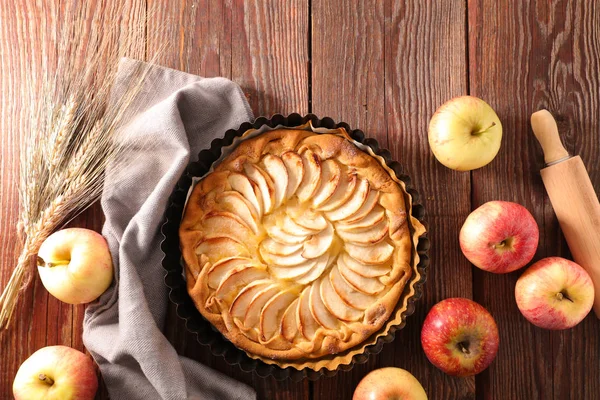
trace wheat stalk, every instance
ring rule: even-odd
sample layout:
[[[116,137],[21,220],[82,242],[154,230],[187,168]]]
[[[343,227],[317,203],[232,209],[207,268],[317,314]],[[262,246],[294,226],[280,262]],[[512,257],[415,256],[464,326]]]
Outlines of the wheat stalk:
[[[18,235],[22,244],[22,250],[10,279],[0,298],[0,331],[8,327],[21,292],[30,285],[34,269],[34,259],[41,244],[47,237],[98,200],[102,192],[107,165],[127,158],[122,156],[133,143],[123,140],[121,126],[124,121],[135,112],[132,108],[149,68],[146,64],[131,73],[123,95],[116,99],[110,98],[119,60],[123,54],[142,54],[146,42],[138,40],[139,32],[122,33],[118,17],[112,18],[105,14],[84,18],[83,2],[68,2],[65,12],[72,20],[66,20],[56,39],[56,72],[50,75],[49,60],[43,60],[40,72],[33,67],[32,74],[27,83],[30,87],[29,93],[38,95],[26,102],[31,123],[28,129],[21,133],[20,160]],[[80,32],[88,32],[87,41],[76,40]],[[44,89],[38,94],[40,82]],[[121,10],[113,10],[117,16]]]

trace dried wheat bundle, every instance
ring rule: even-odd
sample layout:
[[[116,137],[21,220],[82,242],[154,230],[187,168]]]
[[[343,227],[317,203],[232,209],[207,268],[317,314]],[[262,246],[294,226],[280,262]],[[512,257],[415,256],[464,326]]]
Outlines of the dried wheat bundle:
[[[103,188],[105,168],[114,160],[121,159],[128,146],[121,138],[121,124],[133,111],[131,106],[140,89],[149,67],[145,66],[131,72],[123,96],[111,99],[111,91],[120,58],[125,54],[144,54],[145,41],[140,39],[140,32],[127,27],[128,32],[122,32],[119,19],[104,15],[86,15],[82,2],[69,2],[71,9],[64,11],[72,20],[65,20],[55,39],[56,47],[55,58],[46,57],[38,67],[33,67],[27,83],[35,97],[26,101],[31,126],[21,134],[19,196],[20,206],[18,229],[22,250],[12,275],[0,298],[0,331],[8,327],[20,293],[30,284],[35,266],[33,260],[42,242],[51,234],[98,200]],[[45,89],[36,94],[33,88],[39,89],[40,84]],[[76,39],[84,35],[86,40]]]

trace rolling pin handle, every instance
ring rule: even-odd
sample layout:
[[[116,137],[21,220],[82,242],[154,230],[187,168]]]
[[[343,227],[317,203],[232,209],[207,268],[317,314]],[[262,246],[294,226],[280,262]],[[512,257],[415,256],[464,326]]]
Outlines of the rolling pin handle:
[[[560,138],[556,122],[548,110],[541,110],[531,114],[531,125],[534,133],[543,150],[545,163],[548,165],[555,164],[558,162],[563,161],[569,158],[569,154],[562,144]]]

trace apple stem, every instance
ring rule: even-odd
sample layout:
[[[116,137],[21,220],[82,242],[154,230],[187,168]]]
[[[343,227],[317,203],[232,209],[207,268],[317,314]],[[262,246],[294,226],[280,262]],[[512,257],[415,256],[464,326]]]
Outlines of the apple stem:
[[[494,122],[492,122],[492,124],[486,128],[480,130],[476,132],[473,132],[472,135],[478,135],[483,133],[495,126],[497,124]]]
[[[465,354],[470,354],[470,352],[467,346],[464,342],[459,342],[458,345],[459,349]]]
[[[559,291],[556,295],[556,296],[559,301],[563,301],[561,300],[565,299],[569,301],[573,302],[573,300],[569,298],[569,297],[566,293],[560,292]]]
[[[50,268],[60,265],[65,265],[69,264],[69,261],[64,261],[50,262],[46,263],[45,260],[38,256],[37,259],[37,266],[41,267],[45,267]]]
[[[49,385],[53,385],[54,383],[54,381],[50,378],[44,374],[43,373],[38,375],[39,380],[40,380]]]

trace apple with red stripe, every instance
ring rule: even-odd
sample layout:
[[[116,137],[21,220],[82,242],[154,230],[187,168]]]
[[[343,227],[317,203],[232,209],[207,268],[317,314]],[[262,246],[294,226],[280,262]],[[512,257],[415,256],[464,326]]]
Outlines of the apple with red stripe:
[[[537,262],[527,269],[518,280],[515,287],[516,302],[519,309],[526,319],[538,327],[555,330],[571,328],[583,320],[590,311],[593,305],[595,293],[593,283],[588,273],[580,266],[574,262],[560,257],[548,257]]]
[[[485,308],[472,300],[461,298],[450,298],[442,301],[433,306],[426,318],[421,331],[421,341],[423,349],[427,357],[433,364],[444,372],[450,375],[463,377],[477,374],[486,369],[496,357],[499,345],[499,334],[495,320]]]
[[[539,242],[539,231],[536,221],[528,210],[520,204],[504,201],[491,201],[484,204],[472,212],[465,221],[460,231],[459,240],[461,249],[466,258],[473,264],[483,270],[495,273],[508,273],[521,268],[530,262],[534,256]]]

